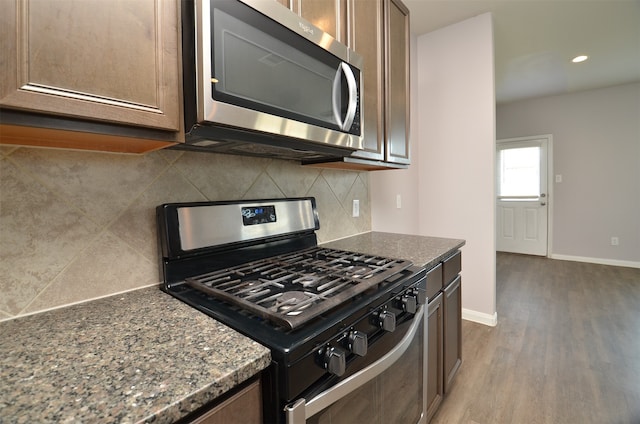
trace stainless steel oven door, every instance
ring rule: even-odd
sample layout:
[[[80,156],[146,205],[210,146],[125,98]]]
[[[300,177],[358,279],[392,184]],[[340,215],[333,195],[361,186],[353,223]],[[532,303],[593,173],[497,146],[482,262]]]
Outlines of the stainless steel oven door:
[[[320,394],[312,399],[299,399],[286,406],[285,411],[287,424],[329,423],[333,424],[342,423],[349,424],[360,422],[371,424],[394,423],[425,424],[427,420],[426,412],[427,334],[426,315],[422,305],[399,344],[375,362]]]

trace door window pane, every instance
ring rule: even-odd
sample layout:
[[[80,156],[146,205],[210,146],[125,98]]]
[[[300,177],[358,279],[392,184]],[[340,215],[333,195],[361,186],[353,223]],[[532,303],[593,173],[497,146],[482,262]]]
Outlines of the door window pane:
[[[511,196],[515,197],[528,196],[539,196],[540,192],[540,146],[515,148],[501,150],[499,155],[500,167],[500,175],[498,191],[498,196]]]

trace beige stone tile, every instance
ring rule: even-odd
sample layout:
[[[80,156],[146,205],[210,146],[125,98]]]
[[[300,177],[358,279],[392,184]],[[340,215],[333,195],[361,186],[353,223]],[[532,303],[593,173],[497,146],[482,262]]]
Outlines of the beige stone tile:
[[[326,169],[322,169],[322,175],[325,179],[340,202],[343,203],[351,188],[358,176],[358,172],[340,170]]]
[[[9,155],[13,152],[19,148],[18,146],[8,145],[0,145],[0,155]]]
[[[172,164],[180,158],[185,152],[183,151],[177,150],[163,149],[155,152],[152,154],[157,154],[167,161],[167,163]]]
[[[320,224],[320,228],[317,232],[318,242],[325,242],[333,240],[357,233],[356,229],[333,192],[324,178],[319,177],[309,191],[309,195],[316,198],[318,212]]]
[[[241,199],[272,160],[270,159],[203,153],[186,152],[175,162],[174,166],[200,191],[210,200],[230,200]]]
[[[266,170],[271,177],[286,197],[301,197],[306,196],[308,192],[320,174],[320,170],[316,168],[302,166],[298,163],[293,161],[279,160],[273,160]]]
[[[0,321],[4,321],[5,320],[13,318],[11,317],[13,316],[9,314],[2,311],[0,311]]]
[[[157,231],[155,209],[158,205],[165,203],[207,201],[205,197],[174,168],[169,168],[113,222],[109,229],[115,235],[123,240],[141,254],[151,261],[157,261],[158,257],[157,246]]]
[[[23,173],[7,159],[0,162],[0,294],[0,310],[13,315],[18,314],[80,251],[89,245],[99,232],[98,226],[27,174]]]
[[[106,231],[97,239],[62,273],[24,310],[27,313],[87,300],[153,284],[158,282],[157,265],[136,252],[108,231]]]
[[[370,186],[369,181],[369,172],[360,172],[359,174],[358,172],[358,177],[364,186],[369,190]]]
[[[243,198],[248,199],[261,199],[280,198],[285,197],[281,190],[267,173],[262,173],[256,180],[249,190],[244,194]]]
[[[30,172],[45,185],[64,197],[98,224],[105,225],[114,219],[165,169],[169,166],[160,156],[155,154],[141,155],[132,155],[40,149],[20,149],[10,157]]]

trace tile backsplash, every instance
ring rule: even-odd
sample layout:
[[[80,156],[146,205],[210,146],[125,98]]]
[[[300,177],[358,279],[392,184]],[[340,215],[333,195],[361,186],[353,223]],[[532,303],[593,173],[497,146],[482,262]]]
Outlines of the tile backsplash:
[[[317,234],[320,243],[368,231],[371,227],[368,173],[304,167],[295,162],[270,159],[165,150],[143,155],[133,155],[0,146],[0,321],[159,283],[155,220],[155,206],[168,202],[247,199],[314,196],[317,201],[321,227]],[[360,217],[350,217],[353,199],[360,199]]]

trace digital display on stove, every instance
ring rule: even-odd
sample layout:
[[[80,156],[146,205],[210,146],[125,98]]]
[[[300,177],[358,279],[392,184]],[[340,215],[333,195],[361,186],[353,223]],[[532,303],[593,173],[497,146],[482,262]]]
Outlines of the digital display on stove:
[[[269,205],[265,206],[260,206],[242,207],[241,210],[244,227],[245,226],[255,225],[268,223],[272,223],[277,221],[276,213],[274,205]]]

